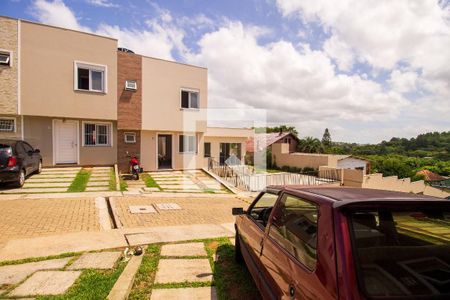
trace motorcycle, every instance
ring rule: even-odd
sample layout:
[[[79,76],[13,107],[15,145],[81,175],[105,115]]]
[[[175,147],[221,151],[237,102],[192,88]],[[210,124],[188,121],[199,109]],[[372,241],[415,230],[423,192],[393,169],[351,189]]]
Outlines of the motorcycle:
[[[133,179],[138,180],[139,178],[139,173],[143,173],[143,169],[141,167],[138,159],[137,156],[129,156],[131,157],[129,162],[130,174],[132,175]]]

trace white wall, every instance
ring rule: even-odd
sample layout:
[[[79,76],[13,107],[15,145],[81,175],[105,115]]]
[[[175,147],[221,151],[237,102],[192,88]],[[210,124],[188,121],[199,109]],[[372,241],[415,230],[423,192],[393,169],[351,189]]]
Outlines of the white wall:
[[[362,174],[366,174],[366,167],[367,161],[352,157],[348,157],[340,160],[337,163],[337,168],[350,169],[363,168],[364,173]]]

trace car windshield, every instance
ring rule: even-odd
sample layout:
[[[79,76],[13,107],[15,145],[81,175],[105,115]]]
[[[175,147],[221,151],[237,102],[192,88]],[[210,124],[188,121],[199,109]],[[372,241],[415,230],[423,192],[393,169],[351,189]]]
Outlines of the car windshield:
[[[450,298],[450,205],[435,206],[429,205],[420,207],[416,205],[403,205],[409,209],[379,207],[375,209],[355,209],[348,213],[356,264],[360,286],[368,298],[414,298],[418,297],[429,298]]]

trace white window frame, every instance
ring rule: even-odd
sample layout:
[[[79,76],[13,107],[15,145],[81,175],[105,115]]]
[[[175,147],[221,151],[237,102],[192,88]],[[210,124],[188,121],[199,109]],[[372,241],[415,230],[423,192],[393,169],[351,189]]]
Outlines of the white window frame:
[[[107,80],[108,76],[107,75],[107,66],[105,65],[91,63],[80,61],[74,61],[74,90],[77,91],[85,92],[100,93],[107,94]],[[88,69],[89,71],[89,90],[81,89],[78,88],[78,68]],[[93,71],[102,72],[103,74],[102,90],[93,90],[92,87],[92,77],[91,72]]]
[[[136,133],[132,132],[124,132],[124,142],[128,144],[132,144],[136,143]],[[128,141],[127,138],[127,136],[132,136],[133,138],[133,140],[132,141]]]
[[[12,67],[13,63],[13,51],[5,49],[0,49],[0,53],[3,54],[9,54],[9,60],[8,65],[2,64],[0,64],[0,67]]]
[[[17,130],[17,121],[15,117],[0,117],[0,120],[9,120],[13,121],[13,129],[12,131],[6,130],[1,130],[0,128],[0,132],[9,133],[15,133]]]
[[[178,142],[180,142],[180,137],[183,137],[183,152],[180,151],[180,145],[178,145],[178,152],[181,154],[197,154],[198,152],[198,139],[196,134],[185,133],[179,135]],[[195,139],[194,140],[191,146],[195,147],[191,150],[189,150],[189,138],[191,138]],[[187,141],[187,143],[185,142],[185,138],[188,138]]]
[[[82,121],[82,143],[83,147],[113,147],[113,126],[112,122],[108,122],[88,121]],[[108,134],[109,143],[107,144],[102,144],[88,145],[86,144],[85,135],[85,125],[88,124],[92,124],[96,126],[101,125],[105,125],[109,126],[109,136]]]
[[[181,88],[180,91],[180,106],[181,110],[199,110],[200,108],[200,90],[196,89],[186,88]],[[182,107],[182,92],[188,92],[188,106],[190,107],[186,108]],[[196,93],[197,95],[197,101],[198,107],[191,107],[191,93]]]

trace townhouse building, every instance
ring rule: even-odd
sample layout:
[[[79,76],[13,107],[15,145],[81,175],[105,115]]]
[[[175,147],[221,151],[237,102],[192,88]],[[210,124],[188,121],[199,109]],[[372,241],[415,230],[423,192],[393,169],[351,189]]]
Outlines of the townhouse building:
[[[117,39],[6,17],[0,17],[0,139],[24,139],[34,147],[40,149],[44,166],[73,165],[111,165],[117,163],[122,172],[127,172],[129,155],[139,155],[143,169],[150,171],[169,169],[177,170],[202,168],[206,166],[208,157],[221,158],[234,155],[241,159],[245,152],[245,142],[252,133],[249,129],[207,128],[208,93],[206,68],[143,56],[118,48]]]

